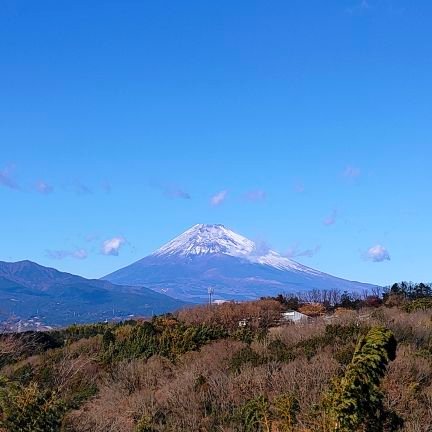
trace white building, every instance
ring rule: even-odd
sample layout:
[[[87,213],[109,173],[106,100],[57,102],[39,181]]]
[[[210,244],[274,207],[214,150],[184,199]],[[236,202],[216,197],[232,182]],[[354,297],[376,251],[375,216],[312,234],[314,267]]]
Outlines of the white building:
[[[232,301],[228,300],[220,299],[216,299],[212,301],[212,304],[216,305],[220,305],[225,303],[229,303]]]
[[[283,312],[281,315],[281,321],[297,323],[306,322],[309,318],[308,316],[297,311],[290,310],[290,311]]]

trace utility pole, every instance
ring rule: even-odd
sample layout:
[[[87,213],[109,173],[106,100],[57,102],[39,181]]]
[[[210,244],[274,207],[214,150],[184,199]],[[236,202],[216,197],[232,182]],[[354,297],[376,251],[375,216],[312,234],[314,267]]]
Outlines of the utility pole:
[[[214,289],[213,287],[209,287],[208,289],[209,303],[210,307],[212,304],[212,297],[214,293]]]

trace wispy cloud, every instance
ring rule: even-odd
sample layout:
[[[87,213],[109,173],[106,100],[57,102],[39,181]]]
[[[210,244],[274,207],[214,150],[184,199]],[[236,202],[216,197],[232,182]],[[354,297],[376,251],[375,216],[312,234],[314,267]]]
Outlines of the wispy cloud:
[[[177,199],[175,198],[183,199],[187,199],[187,200],[191,199],[191,195],[187,192],[184,190],[180,188],[169,188],[165,190],[165,195],[171,198]]]
[[[186,191],[181,187],[177,185],[173,184],[167,184],[155,182],[151,181],[148,185],[153,188],[160,190],[163,194],[165,196],[171,199],[183,199],[187,200],[191,199],[190,193]]]
[[[112,190],[112,186],[110,182],[106,180],[104,181],[103,181],[101,186],[103,191],[109,194]]]
[[[0,185],[7,188],[15,190],[19,190],[20,188],[13,176],[13,173],[15,169],[15,165],[9,165],[0,170]]]
[[[347,8],[346,11],[347,13],[352,14],[358,13],[365,12],[371,9],[372,7],[370,3],[370,0],[361,0],[354,4],[353,5],[353,6]]]
[[[98,240],[99,240],[99,235],[94,233],[91,233],[84,236],[85,241],[90,243],[95,241]]]
[[[281,252],[280,255],[287,258],[306,257],[311,258],[320,251],[321,247],[320,245],[316,245],[315,247],[307,249],[301,248],[298,242],[290,246],[285,252]],[[251,256],[261,256],[266,255],[272,251],[276,251],[267,241],[260,239],[255,239],[255,248]]]
[[[15,165],[11,164],[0,169],[0,186],[15,190],[27,190],[27,187],[22,187],[16,180],[14,175]],[[73,193],[77,195],[85,195],[92,194],[93,190],[91,187],[79,180],[72,180],[61,185],[60,189],[66,192]],[[39,179],[33,182],[28,189],[43,194],[50,194],[56,189],[53,184],[43,179]],[[107,181],[103,181],[101,185],[103,191],[107,193],[111,192],[112,188],[111,184]],[[173,195],[179,194],[179,191],[173,190]]]
[[[226,200],[228,192],[227,190],[222,190],[211,197],[210,202],[212,206],[218,206],[220,205]]]
[[[289,248],[284,255],[285,256],[289,258],[306,257],[312,257],[318,253],[320,251],[321,247],[320,245],[317,245],[313,248],[307,249],[302,249],[298,243],[296,243]]]
[[[349,14],[354,15],[360,15],[373,12],[374,11],[378,11],[391,14],[400,14],[405,12],[406,8],[399,5],[397,1],[391,0],[351,0],[352,5],[344,10]]]
[[[67,182],[62,185],[62,190],[79,196],[88,195],[93,193],[92,189],[90,187],[79,180],[72,180],[74,181]]]
[[[262,239],[255,239],[254,244],[255,242],[255,247],[251,255],[254,256],[260,256],[267,255],[271,250],[271,245],[266,241]]]
[[[121,248],[126,242],[125,238],[121,236],[117,236],[110,239],[105,240],[102,245],[101,249],[101,253],[104,255],[118,256]]]
[[[49,194],[53,192],[54,191],[54,187],[45,181],[41,180],[40,180],[36,182],[35,187],[36,191],[42,194]]]
[[[296,181],[294,184],[294,191],[297,193],[304,193],[305,191],[305,187],[304,183],[300,181]]]
[[[88,186],[84,184],[79,181],[75,181],[73,185],[73,188],[74,192],[78,195],[85,195],[92,194],[92,190]]]
[[[358,178],[361,174],[361,169],[352,165],[347,165],[344,170],[343,172],[343,176],[346,178],[353,179]]]
[[[81,248],[82,249],[70,250],[47,250],[46,252],[46,256],[52,259],[61,260],[67,258],[83,259],[87,258],[88,254],[86,250]]]
[[[323,224],[327,226],[330,226],[335,224],[337,220],[338,212],[337,210],[333,210],[331,214],[326,217],[323,221]]]
[[[247,192],[245,195],[246,200],[253,202],[261,201],[266,199],[266,193],[264,190],[260,189],[255,189]]]
[[[365,259],[375,262],[382,262],[387,260],[391,260],[391,258],[388,250],[383,246],[379,244],[378,244],[374,246],[373,246],[368,249],[364,255]]]

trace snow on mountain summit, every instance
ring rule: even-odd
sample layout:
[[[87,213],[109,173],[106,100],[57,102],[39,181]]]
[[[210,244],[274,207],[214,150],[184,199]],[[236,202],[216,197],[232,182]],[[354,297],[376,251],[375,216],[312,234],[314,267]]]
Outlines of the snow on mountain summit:
[[[327,289],[337,289],[341,291],[358,292],[373,286],[353,281],[349,281],[312,269],[297,262],[234,232],[222,225],[213,225],[199,224],[192,227],[149,255],[102,278],[116,284],[140,287],[144,286],[180,299],[197,302],[207,301],[209,287],[213,289],[217,299],[244,300],[283,293],[296,293],[304,291]]]
[[[152,256],[175,255],[186,256],[212,254],[222,254],[234,256],[247,256],[253,253],[255,246],[254,242],[230,230],[224,226],[219,224],[212,225],[204,224],[197,224],[180,235],[154,252]]]
[[[260,251],[255,242],[243,236],[236,233],[220,224],[211,225],[205,224],[197,224],[157,250],[151,255],[156,257],[167,256],[174,256],[189,257],[195,255],[201,255],[220,254],[243,258],[251,262],[261,264],[275,268],[279,270],[291,270],[309,273],[320,273],[271,250]]]

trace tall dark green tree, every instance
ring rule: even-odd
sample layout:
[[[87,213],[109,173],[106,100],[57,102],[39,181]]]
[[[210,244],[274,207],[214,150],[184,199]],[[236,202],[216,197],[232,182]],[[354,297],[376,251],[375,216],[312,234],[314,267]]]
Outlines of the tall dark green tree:
[[[384,425],[389,425],[388,430],[397,430],[400,424],[396,417],[385,410],[383,403],[383,395],[379,387],[381,380],[385,373],[389,361],[394,360],[396,353],[396,341],[391,331],[382,327],[373,327],[366,335],[360,339],[357,346],[351,362],[347,367],[344,376],[335,382],[326,402],[328,407],[329,429],[334,432],[353,432],[357,431],[380,432],[384,431]]]
[[[261,395],[246,402],[242,409],[241,413],[242,421],[244,428],[245,432],[271,432],[272,428],[271,414],[270,409],[270,404],[268,400],[265,396]]]

